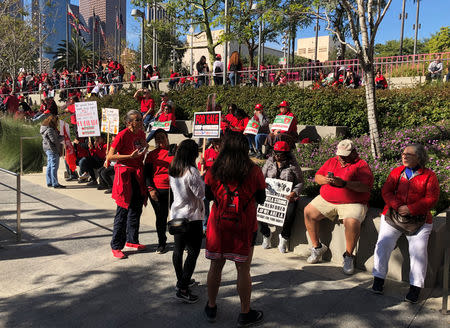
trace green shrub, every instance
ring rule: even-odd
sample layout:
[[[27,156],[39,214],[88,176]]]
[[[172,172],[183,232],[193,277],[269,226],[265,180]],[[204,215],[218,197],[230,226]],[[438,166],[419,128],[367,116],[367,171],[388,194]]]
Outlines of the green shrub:
[[[258,103],[263,104],[268,115],[272,120],[278,112],[277,105],[283,100],[290,101],[291,109],[297,117],[299,124],[312,125],[348,126],[349,136],[360,136],[368,132],[367,114],[364,87],[356,90],[331,88],[318,90],[302,89],[294,85],[267,87],[258,88],[249,86],[235,87],[215,87],[189,88],[183,91],[171,92],[170,97],[176,105],[176,119],[192,119],[194,112],[206,111],[206,102],[208,94],[217,93],[216,102],[222,105],[224,112],[228,103],[235,103],[249,114],[253,112],[254,105]],[[380,128],[398,129],[403,128],[410,128],[421,125],[425,122],[430,124],[450,118],[450,83],[434,84],[408,88],[377,91],[377,99],[378,119]],[[139,103],[132,98],[134,91],[130,89],[113,96],[108,96],[98,100],[99,107],[110,107],[120,109],[122,117],[129,109],[139,109]],[[158,107],[161,99],[158,94],[153,94]]]
[[[30,124],[22,120],[18,120],[8,116],[4,116],[0,118],[0,153],[2,154],[0,158],[0,167],[15,172],[20,172],[20,137],[31,137],[38,136],[38,138],[29,140],[23,140],[23,162],[24,172],[30,173],[33,172],[42,172],[45,156],[42,146],[42,140],[39,132],[40,124]]]

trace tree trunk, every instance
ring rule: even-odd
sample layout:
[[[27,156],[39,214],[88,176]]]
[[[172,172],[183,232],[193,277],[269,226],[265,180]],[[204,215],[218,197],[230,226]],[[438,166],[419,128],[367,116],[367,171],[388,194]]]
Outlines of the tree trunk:
[[[375,87],[373,66],[368,67],[364,67],[365,81],[365,89],[367,108],[367,112],[368,118],[371,148],[372,154],[374,158],[378,158],[382,156],[381,147],[377,122],[376,108]]]

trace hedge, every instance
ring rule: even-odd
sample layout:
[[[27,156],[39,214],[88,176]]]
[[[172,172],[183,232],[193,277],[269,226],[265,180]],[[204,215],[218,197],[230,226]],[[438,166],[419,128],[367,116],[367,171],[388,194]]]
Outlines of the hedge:
[[[267,87],[258,88],[249,86],[235,87],[211,87],[191,88],[181,91],[171,92],[169,96],[176,105],[176,119],[192,119],[194,112],[205,110],[207,95],[213,93],[217,94],[216,102],[222,105],[224,112],[227,104],[235,103],[250,115],[256,103],[263,104],[267,113],[271,119],[278,113],[277,105],[283,100],[287,100],[291,105],[291,109],[298,119],[299,124],[312,125],[347,126],[351,137],[360,136],[368,132],[368,127],[364,89],[362,88],[356,90],[331,88],[318,90],[304,89],[294,85]],[[433,83],[431,84],[408,88],[385,90],[377,90],[377,99],[378,119],[380,128],[387,128],[396,130],[402,128],[411,128],[425,123],[432,124],[450,118],[450,83]],[[99,107],[120,108],[122,117],[127,110],[140,108],[138,102],[132,98],[135,89],[122,90],[120,94],[106,97],[99,99]],[[154,91],[153,96],[158,105],[161,97]]]

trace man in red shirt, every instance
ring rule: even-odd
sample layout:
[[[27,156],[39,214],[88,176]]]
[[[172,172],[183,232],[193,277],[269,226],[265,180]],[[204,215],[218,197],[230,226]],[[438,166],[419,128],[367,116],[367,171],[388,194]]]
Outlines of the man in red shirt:
[[[336,217],[343,221],[345,229],[346,249],[344,256],[343,270],[345,274],[354,274],[353,252],[359,237],[361,224],[365,218],[368,208],[368,203],[374,179],[371,169],[364,160],[360,159],[352,141],[347,139],[340,142],[337,147],[336,157],[330,158],[317,172],[315,176],[315,182],[322,186],[320,190],[320,195],[315,198],[305,207],[304,214],[305,224],[312,243],[311,256],[307,259],[307,263],[316,263],[320,261],[323,255],[329,248],[319,242],[319,221],[325,218],[334,221]]]
[[[127,256],[121,251],[124,246],[132,248],[136,250],[144,250],[146,247],[140,244],[138,238],[140,219],[142,212],[142,206],[146,203],[147,197],[147,192],[145,184],[143,168],[143,157],[148,147],[143,129],[141,114],[137,110],[132,110],[127,113],[126,120],[127,128],[119,132],[112,144],[107,156],[107,161],[115,161],[115,175],[112,193],[112,198],[116,201],[117,207],[111,244],[112,252],[114,257],[122,259]]]

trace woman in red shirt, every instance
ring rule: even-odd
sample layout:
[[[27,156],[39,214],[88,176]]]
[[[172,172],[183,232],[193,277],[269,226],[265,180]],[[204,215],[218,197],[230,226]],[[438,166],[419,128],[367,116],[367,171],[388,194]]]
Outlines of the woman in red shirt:
[[[410,282],[410,289],[404,300],[415,304],[418,300],[420,292],[424,285],[427,269],[428,241],[432,228],[432,216],[430,211],[439,200],[439,183],[434,172],[424,166],[428,161],[427,153],[423,145],[418,144],[410,144],[402,152],[402,165],[392,170],[382,189],[382,195],[386,204],[382,213],[379,233],[374,255],[374,266],[373,270],[374,280],[372,291],[382,295],[384,282],[388,269],[388,263],[391,253],[396,246],[398,238],[404,233],[409,244],[410,270],[409,276]],[[419,227],[417,231],[411,234],[407,231],[401,231],[401,227],[395,224],[389,216],[393,210],[404,216],[424,216],[423,225]]]
[[[295,143],[298,139],[297,126],[297,120],[293,113],[290,110],[290,104],[286,101],[282,101],[279,106],[280,112],[277,116],[286,116],[293,117],[291,122],[287,131],[279,129],[275,129],[271,131],[271,133],[267,136],[266,141],[266,156],[270,155],[269,154],[269,150],[273,149],[273,145],[278,141],[284,141],[288,142],[291,149],[295,148]]]
[[[154,111],[155,105],[155,103],[148,89],[140,89],[135,92],[135,93],[133,97],[139,102],[140,102],[141,114],[143,116],[143,120],[144,128],[148,128],[147,127],[150,123],[154,121],[155,109]]]
[[[241,326],[249,325],[262,321],[263,312],[250,309],[251,285],[250,267],[257,230],[256,211],[256,202],[262,204],[265,199],[265,180],[260,168],[252,162],[248,155],[249,145],[245,136],[241,133],[229,132],[224,137],[220,152],[211,169],[205,175],[205,194],[207,199],[214,200],[207,226],[206,241],[206,257],[211,260],[207,283],[208,289],[208,301],[205,309],[205,313],[209,321],[215,321],[217,310],[216,299],[220,285],[222,270],[227,259],[236,262],[238,291],[241,301],[241,312],[237,323]]]
[[[168,133],[176,133],[179,131],[176,127],[176,120],[174,110],[173,112],[172,107],[170,104],[166,103],[163,107],[162,111],[159,115],[155,120],[155,121],[160,122],[171,122],[170,125],[170,130],[166,132]],[[152,129],[146,139],[147,143],[148,142],[153,139],[154,135],[157,130]]]
[[[156,149],[148,153],[145,163],[145,170],[146,182],[150,196],[150,200],[154,210],[156,218],[156,225],[158,237],[158,245],[157,252],[161,254],[165,252],[166,245],[167,241],[166,232],[169,203],[169,198],[170,186],[168,170],[169,166],[173,159],[173,155],[169,150],[169,140],[166,131],[159,129],[154,132]],[[172,195],[170,198],[173,199]]]
[[[382,74],[380,70],[377,70],[375,80],[375,85],[377,89],[387,89],[388,87],[388,85],[386,79]]]

